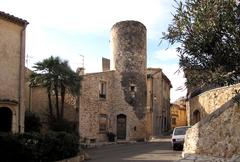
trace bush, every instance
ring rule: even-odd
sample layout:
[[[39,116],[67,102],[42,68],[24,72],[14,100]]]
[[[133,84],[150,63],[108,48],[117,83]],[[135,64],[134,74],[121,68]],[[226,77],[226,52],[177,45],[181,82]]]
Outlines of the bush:
[[[38,149],[42,151],[41,152],[42,160],[47,161],[54,161],[63,159],[71,157],[77,155],[77,154],[79,151],[79,137],[74,134],[72,134],[64,132],[51,132],[47,134],[46,134],[43,140],[43,141],[40,142],[40,145],[38,145]]]
[[[42,135],[38,133],[27,133],[14,135],[10,134],[0,134],[0,152],[1,160],[6,161],[13,161],[36,162],[40,162],[55,161],[71,157],[77,155],[79,151],[79,137],[74,134],[63,132],[49,132],[48,134]]]
[[[40,121],[40,117],[35,113],[34,112],[26,111],[25,114],[25,132],[40,132],[40,130],[42,126]]]
[[[108,141],[110,142],[114,142],[115,140],[116,135],[114,133],[110,132],[107,133]]]
[[[53,118],[49,118],[48,125],[50,130],[58,132],[62,132],[62,131],[70,133],[77,133],[76,125],[75,122],[71,122],[65,119],[58,118],[52,117]]]

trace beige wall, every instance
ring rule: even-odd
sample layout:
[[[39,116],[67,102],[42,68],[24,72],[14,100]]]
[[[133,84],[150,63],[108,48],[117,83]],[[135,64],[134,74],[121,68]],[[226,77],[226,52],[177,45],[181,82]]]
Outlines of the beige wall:
[[[173,118],[175,118],[176,123],[175,124],[172,122],[171,123],[171,127],[172,129],[179,126],[186,126],[187,124],[186,108],[187,107],[181,106],[183,105],[172,104],[170,110],[171,108],[171,118],[173,122]]]
[[[164,128],[163,126],[163,131],[168,131],[170,128],[171,123],[170,118],[171,120],[170,115],[170,91],[171,85],[170,81],[165,77],[167,76],[163,76],[163,85],[162,87],[163,91],[162,96],[163,94],[163,124]]]
[[[149,112],[149,119],[147,119],[152,121],[147,121],[148,124],[146,126],[149,132],[148,133],[149,136],[159,136],[162,132],[162,121],[163,113],[162,115],[163,105],[162,99],[163,101],[163,94],[162,96],[163,91],[162,86],[162,73],[161,69],[148,69],[148,74],[149,76],[147,80],[147,93],[148,91],[147,98],[147,104]]]
[[[20,52],[21,32],[22,27],[7,21],[0,19],[0,57],[1,55],[0,64],[0,75],[1,73],[0,82],[0,94],[1,98],[7,98],[11,99],[18,100],[19,79],[20,56]]]
[[[27,82],[25,86],[25,100],[26,110],[31,110],[29,111],[35,112],[42,116],[42,122],[46,122],[46,117],[49,113],[48,96],[46,88],[40,86],[36,86],[31,88],[29,88],[29,83]],[[76,98],[69,94],[66,94],[65,97],[65,106],[64,104],[65,109],[64,114],[64,118],[70,121],[75,121],[77,120],[76,103]],[[54,115],[56,111],[55,108],[55,96],[52,96],[52,101],[53,111]],[[59,107],[60,105],[60,100],[59,102]]]
[[[231,100],[230,100],[209,115],[205,118],[190,128],[187,132],[185,139],[184,149],[183,153],[186,157],[187,154],[198,154],[215,156],[220,157],[231,158],[235,154],[239,154],[240,150],[239,142],[240,140],[240,108],[238,104]]]
[[[189,122],[190,125],[194,124],[194,118],[193,114],[195,110],[199,110],[200,112],[200,117],[203,118],[210,114],[214,111],[216,110],[227,102],[234,96],[236,95],[236,94],[235,90],[239,90],[240,88],[240,84],[236,84],[234,85],[228,86],[214,89],[207,91],[197,96],[190,99],[189,98],[187,109],[188,116],[190,117]]]
[[[148,138],[151,138],[151,136],[160,136],[161,134],[169,129],[170,112],[170,86],[169,84],[163,77],[164,74],[162,73],[161,69],[157,68],[148,68],[147,73],[148,73],[147,86],[147,118],[146,122],[147,122],[146,128],[147,130]],[[166,119],[165,126],[164,124],[165,117]]]
[[[24,75],[25,45],[25,26],[16,24],[0,18],[0,57],[1,55],[0,64],[0,99],[16,101],[18,103],[1,102],[0,107],[7,107],[11,109],[13,114],[12,125],[12,132],[19,132],[19,128],[22,133],[24,130],[24,113],[25,111],[23,99],[24,99]]]

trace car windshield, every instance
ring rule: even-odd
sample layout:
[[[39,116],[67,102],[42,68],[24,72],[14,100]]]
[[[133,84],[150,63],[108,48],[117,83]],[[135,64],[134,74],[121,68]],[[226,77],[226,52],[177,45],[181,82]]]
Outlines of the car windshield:
[[[187,131],[188,127],[183,127],[179,128],[175,128],[174,135],[185,135],[186,133],[186,129]]]

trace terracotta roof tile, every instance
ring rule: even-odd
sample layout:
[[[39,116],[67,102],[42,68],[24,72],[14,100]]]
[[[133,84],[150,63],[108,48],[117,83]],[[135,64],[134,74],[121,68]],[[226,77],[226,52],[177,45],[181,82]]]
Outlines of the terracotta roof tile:
[[[0,11],[0,18],[4,19],[17,24],[20,25],[25,26],[29,24],[26,20],[16,17],[10,14],[6,13],[2,11]]]

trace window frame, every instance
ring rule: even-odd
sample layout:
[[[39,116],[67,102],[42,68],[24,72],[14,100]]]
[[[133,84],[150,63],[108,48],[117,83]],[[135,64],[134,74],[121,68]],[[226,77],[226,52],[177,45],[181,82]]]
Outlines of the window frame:
[[[100,81],[99,84],[99,94],[98,95],[99,99],[106,100],[107,98],[107,82],[105,81]]]
[[[108,115],[106,114],[99,114],[99,133],[106,133],[108,130]]]

